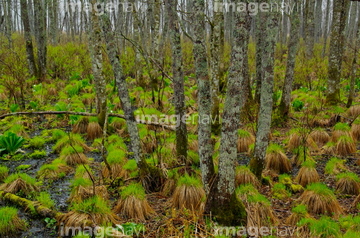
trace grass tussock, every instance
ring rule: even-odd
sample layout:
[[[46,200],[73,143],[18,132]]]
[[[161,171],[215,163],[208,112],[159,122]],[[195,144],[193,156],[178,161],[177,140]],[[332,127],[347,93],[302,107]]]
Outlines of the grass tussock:
[[[350,131],[351,129],[349,125],[348,124],[339,122],[334,126],[332,135],[331,136],[331,141],[336,143],[341,136],[346,136],[350,137],[351,136]]]
[[[329,142],[330,138],[329,134],[323,129],[321,128],[317,128],[311,132],[309,136],[310,136],[315,143],[320,147],[324,146],[325,144]]]
[[[292,207],[292,212],[290,216],[287,218],[285,223],[290,226],[291,226],[295,227],[300,220],[304,218],[310,218],[312,217],[308,214],[307,209],[305,205],[298,205],[293,208]]]
[[[291,171],[291,165],[290,161],[285,154],[280,146],[276,144],[270,144],[267,150],[265,161],[265,168],[266,170],[270,170],[276,173],[282,174],[283,173],[287,173]]]
[[[0,233],[2,237],[8,237],[6,236],[15,237],[19,232],[24,231],[27,229],[27,225],[23,220],[19,218],[18,214],[18,210],[16,208],[10,207],[5,206],[0,208]]]
[[[55,180],[63,177],[70,173],[72,169],[67,165],[66,165],[65,161],[59,158],[54,160],[49,164],[45,164],[41,166],[37,174],[40,179],[45,180],[43,179]]]
[[[114,209],[115,213],[123,217],[140,221],[144,221],[149,218],[155,213],[148,203],[146,199],[145,189],[143,188],[141,184],[134,183],[127,186],[121,193],[121,198]]]
[[[325,184],[319,183],[314,183],[309,185],[308,185],[306,189],[303,193],[299,198],[300,203],[307,207],[310,214],[319,215],[321,214],[330,216],[339,217],[339,215],[343,214],[343,210],[341,207],[334,194]]]
[[[65,147],[61,150],[60,157],[64,159],[68,165],[73,166],[75,166],[79,164],[85,164],[89,163],[89,160],[88,159],[83,152],[84,152],[84,149],[80,146],[79,145],[71,146],[70,145]]]
[[[313,161],[309,160],[304,162],[295,179],[295,181],[304,187],[309,184],[319,182],[320,178],[318,173],[316,169],[316,163]]]
[[[271,203],[266,197],[259,193],[257,189],[251,184],[242,185],[236,189],[236,193],[239,199],[243,201],[246,208],[247,216],[247,227],[258,227],[275,225],[279,222],[275,215],[271,206]]]
[[[245,130],[238,130],[238,134],[237,149],[238,153],[242,153],[250,151],[249,150],[249,148],[251,144],[255,143],[255,137],[249,132]]]
[[[351,127],[351,134],[355,140],[359,141],[360,139],[360,124],[357,124],[353,123]]]
[[[344,172],[348,172],[350,170],[346,167],[345,163],[345,160],[342,160],[338,158],[334,157],[333,157],[326,163],[325,170],[325,174],[336,175]]]
[[[347,173],[341,173],[336,176],[337,180],[336,185],[336,191],[341,194],[359,195],[360,193],[360,179],[357,174],[349,172]]]
[[[98,122],[93,121],[88,124],[86,132],[87,139],[92,140],[102,137],[103,133],[103,131],[101,127]]]
[[[354,154],[356,151],[356,145],[352,137],[350,136],[340,136],[336,144],[336,150],[335,150],[337,155],[344,156],[351,154]]]
[[[5,178],[6,179],[8,177],[9,169],[5,166],[0,165],[0,182],[3,182]]]
[[[197,212],[198,214],[202,214],[204,207],[205,196],[205,192],[199,179],[186,174],[179,178],[177,185],[172,197],[172,206],[178,209],[182,209],[185,208]]]
[[[353,106],[352,106],[348,109],[347,114],[348,117],[355,118],[359,116],[360,114],[360,105],[355,105]]]
[[[109,171],[108,167],[104,164],[102,164],[102,176],[105,178],[109,178],[111,173],[112,177],[115,178],[124,177],[125,179],[126,172],[123,167],[126,163],[128,161],[126,157],[126,152],[121,149],[114,149],[108,153],[106,160],[109,165],[111,169],[111,172]]]
[[[81,228],[88,227],[92,227],[104,225],[117,225],[120,219],[112,212],[107,201],[97,196],[95,196],[78,203],[74,203],[70,208],[72,210],[58,217],[57,216],[58,225],[63,225],[63,230],[70,230],[70,228],[77,227]],[[75,233],[71,235],[76,235]]]
[[[0,185],[0,190],[2,190],[5,192],[16,194],[19,192],[26,195],[29,195],[34,192],[38,192],[40,190],[38,186],[36,184],[36,180],[28,175],[24,173],[14,173],[9,176],[4,180],[4,184]]]
[[[258,179],[250,170],[247,166],[240,166],[236,168],[235,183],[236,187],[237,187],[244,184],[253,184],[256,188],[260,188],[260,184],[261,185]]]
[[[83,117],[77,121],[72,130],[73,133],[85,134],[87,132],[87,128],[89,123],[89,121],[88,117]]]

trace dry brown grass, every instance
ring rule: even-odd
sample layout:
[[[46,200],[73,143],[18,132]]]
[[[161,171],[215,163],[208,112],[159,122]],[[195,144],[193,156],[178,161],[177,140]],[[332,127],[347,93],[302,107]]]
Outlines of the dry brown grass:
[[[265,161],[265,169],[267,170],[271,170],[277,173],[281,174],[290,172],[292,167],[290,161],[284,153],[285,152],[283,152],[277,148],[273,149],[275,150],[269,149],[271,145],[270,145],[267,151]]]
[[[163,185],[163,187],[161,191],[162,195],[167,196],[168,196],[172,195],[176,187],[176,181],[174,179],[168,178],[170,179],[167,179]]]
[[[66,163],[71,166],[75,166],[79,164],[88,164],[89,162],[88,158],[86,157],[84,153],[73,153],[75,154],[67,155],[65,158]]]
[[[248,167],[244,166],[241,166],[236,169],[235,181],[236,187],[237,187],[243,184],[251,184],[255,186],[256,188],[260,188],[261,185],[257,177],[252,173]]]
[[[331,141],[336,143],[339,139],[339,138],[344,136],[347,137],[351,137],[350,131],[335,130],[335,132],[334,130],[331,136]]]
[[[338,176],[338,180],[336,183],[336,191],[341,194],[359,195],[360,193],[360,181],[356,174],[350,173],[346,173],[342,174],[339,174]]]
[[[320,181],[320,178],[318,173],[315,167],[304,165],[306,166],[302,166],[297,175],[295,179],[295,181],[304,187],[309,184],[314,183]]]
[[[354,154],[356,151],[356,145],[352,137],[348,136],[343,136],[339,137],[337,142],[335,151],[337,155],[344,156],[351,154]]]
[[[303,193],[298,199],[300,203],[306,206],[310,214],[318,215],[321,214],[330,216],[339,217],[339,215],[343,214],[343,210],[340,205],[332,191],[325,185],[321,183],[314,183],[307,186],[307,189]]]
[[[244,202],[245,207],[247,214],[247,227],[255,227],[270,226],[278,224],[278,220],[272,208],[270,201],[266,197],[259,193],[255,187],[250,184],[240,186],[237,190],[237,195],[240,200]]]
[[[150,206],[146,199],[141,199],[134,196],[129,196],[124,199],[120,199],[114,209],[114,212],[125,218],[130,219],[132,219],[140,221],[144,221],[149,218],[153,215],[155,214],[155,212]]]
[[[250,151],[249,150],[249,148],[251,144],[255,143],[255,138],[250,132],[243,130],[239,130],[238,135],[239,135],[237,143],[237,149],[238,153],[242,153]]]
[[[141,145],[142,149],[145,153],[149,153],[150,154],[154,152],[156,150],[157,146],[157,141],[154,135],[150,134],[148,134],[143,138],[141,140]]]
[[[90,122],[87,127],[87,132],[86,130],[87,136],[87,137],[89,140],[93,140],[102,136],[103,132],[102,128],[101,127],[98,122]]]
[[[70,203],[76,202],[80,202],[84,200],[92,197],[96,195],[104,199],[104,200],[108,200],[109,198],[109,194],[106,187],[103,185],[99,186],[95,186],[95,195],[92,186],[87,186],[85,187],[80,185],[80,186],[75,187],[69,197],[68,202],[72,202]]]
[[[54,180],[59,178],[60,174],[64,173],[66,175],[70,173],[72,169],[72,168],[68,166],[65,164],[58,164],[56,170],[50,169],[39,170],[38,175],[39,178],[41,179],[45,179]]]
[[[322,147],[323,146],[328,142],[329,142],[330,138],[329,134],[325,131],[320,129],[317,129],[313,131],[309,135],[311,139],[316,143],[318,147]]]
[[[301,146],[306,146],[313,151],[317,151],[318,149],[318,147],[316,143],[313,139],[313,138],[309,136],[305,138],[305,136],[304,135],[300,135],[299,132],[295,132],[290,135],[288,144],[287,145],[287,149],[291,151],[298,149]]]
[[[356,105],[352,106],[348,109],[347,114],[348,117],[355,118],[360,115],[360,105]]]
[[[111,172],[112,177],[115,178],[121,178],[125,179],[129,178],[129,173],[121,167],[124,165],[120,164],[110,164]],[[105,178],[110,178],[110,173],[108,167],[104,164],[103,163],[101,173],[102,171],[102,176]]]
[[[20,178],[17,179],[9,183],[5,183],[0,186],[0,190],[5,191],[3,192],[15,194],[19,192],[21,192],[27,195],[31,194],[32,192],[36,192],[40,191],[39,187],[35,185],[27,183],[27,182]]]
[[[62,226],[63,231],[70,231],[71,233],[72,229],[70,228],[82,228],[82,229],[90,227],[95,227],[102,224],[118,224],[119,218],[114,214],[97,214],[84,213],[80,211],[71,211],[62,215],[57,218],[58,222],[59,223],[57,224]],[[77,235],[75,234],[69,234],[72,235]]]
[[[27,230],[27,225],[18,215],[18,210],[15,208],[2,206],[0,209],[0,233],[1,237],[7,238],[8,236],[9,238],[16,237],[20,237],[20,236],[19,232]]]
[[[171,203],[172,201],[172,206],[178,209],[182,209],[185,208],[193,211],[199,213],[197,214],[202,214],[204,209],[204,205],[205,193],[204,189],[202,187],[194,186],[182,185],[178,187],[177,187],[174,192],[172,198]]]
[[[360,139],[360,125],[358,124],[353,123],[351,127],[351,134],[355,140],[359,141]]]
[[[84,117],[80,119],[74,126],[72,130],[73,133],[77,133],[84,134],[87,132],[87,128],[89,123],[89,119],[86,117]]]

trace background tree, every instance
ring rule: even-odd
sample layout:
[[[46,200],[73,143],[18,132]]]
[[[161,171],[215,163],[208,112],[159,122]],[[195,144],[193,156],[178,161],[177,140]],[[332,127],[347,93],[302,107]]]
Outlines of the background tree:
[[[182,54],[181,43],[180,28],[177,13],[176,11],[177,7],[177,0],[168,1],[166,3],[169,20],[169,32],[172,50],[172,65],[173,79],[174,99],[175,113],[177,117],[178,122],[176,128],[176,145],[177,157],[180,159],[186,160],[187,156],[187,134],[186,123],[183,119],[186,113],[185,108],[184,83],[184,79],[182,63]]]
[[[331,29],[330,44],[330,49],[328,71],[328,86],[327,95],[326,99],[328,104],[335,105],[340,102],[340,79],[341,75],[342,59],[345,45],[345,29],[348,12],[349,1],[343,0],[334,1],[333,14],[333,21]]]

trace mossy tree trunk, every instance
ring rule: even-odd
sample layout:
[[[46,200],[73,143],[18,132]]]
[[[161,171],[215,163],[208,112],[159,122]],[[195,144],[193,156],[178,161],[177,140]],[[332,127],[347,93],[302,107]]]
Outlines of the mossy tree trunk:
[[[220,133],[220,116],[219,112],[220,108],[220,79],[222,76],[222,71],[220,65],[222,61],[223,57],[222,57],[224,50],[224,16],[223,12],[217,11],[213,11],[213,20],[211,25],[210,42],[210,61],[209,68],[211,84],[212,111],[211,113],[213,122],[212,125],[212,132],[217,135],[221,134]]]
[[[255,95],[254,99],[257,104],[260,104],[261,86],[263,77],[262,58],[263,54],[264,42],[265,39],[263,34],[265,30],[264,24],[263,23],[265,19],[263,14],[257,14],[256,19],[255,33],[256,45],[256,73],[255,78],[256,86]],[[261,0],[258,0],[258,1],[260,5]]]
[[[194,21],[194,53],[196,74],[198,89],[198,103],[199,107],[198,136],[199,148],[200,166],[202,174],[202,179],[206,193],[209,193],[212,180],[214,176],[214,167],[212,158],[213,146],[211,139],[211,121],[209,117],[212,113],[211,86],[211,82],[209,77],[206,47],[205,18],[205,4],[204,0],[197,0],[193,3],[195,14]]]
[[[305,5],[305,14],[304,18],[305,22],[304,28],[305,27],[305,40],[307,56],[308,59],[311,59],[313,55],[314,44],[315,28],[315,0],[306,0]]]
[[[186,123],[184,119],[186,114],[185,102],[184,89],[184,79],[182,59],[181,39],[180,30],[180,25],[177,13],[177,0],[173,0],[169,1],[166,1],[166,6],[169,23],[169,32],[172,51],[172,62],[173,82],[174,98],[173,100],[175,108],[175,113],[177,118],[176,133],[176,150],[177,158],[181,159],[186,160],[187,156],[187,132]]]
[[[98,115],[98,121],[101,127],[103,127],[105,123],[105,117],[107,109],[106,86],[106,80],[103,74],[103,66],[102,37],[102,33],[100,24],[100,20],[98,15],[95,11],[91,11],[91,23],[90,34],[89,47],[92,63],[92,68],[94,79],[95,88],[96,96],[96,112]],[[92,3],[95,7],[96,3],[96,0],[92,0]]]
[[[352,45],[353,49],[353,57],[351,73],[350,78],[350,88],[347,104],[348,109],[350,106],[351,108],[354,99],[355,91],[355,82],[356,76],[358,69],[359,63],[358,59],[358,55],[360,44],[360,19],[358,19],[358,23],[356,35]],[[359,2],[358,8],[360,11],[360,4]]]
[[[261,178],[262,171],[264,167],[265,156],[267,147],[269,143],[270,128],[271,124],[273,104],[273,96],[274,74],[274,55],[276,40],[278,29],[279,14],[274,12],[272,13],[258,13],[261,15],[265,15],[264,18],[266,19],[265,24],[265,29],[266,29],[263,33],[264,42],[264,46],[262,58],[262,63],[263,79],[261,85],[260,107],[258,116],[257,127],[256,140],[253,158],[250,163],[251,170],[253,171],[258,178]]]
[[[35,37],[37,45],[38,67],[38,77],[41,81],[45,80],[47,72],[47,34],[46,30],[47,26],[46,21],[46,4],[47,3],[42,0],[34,0],[34,8],[35,30]]]
[[[31,32],[30,21],[28,11],[28,5],[27,0],[21,0],[20,5],[21,3],[21,18],[23,25],[24,29],[24,33],[26,48],[26,53],[30,75],[32,76],[36,76],[37,74],[37,69],[35,61],[33,44]]]
[[[290,39],[288,43],[288,54],[286,71],[281,100],[279,107],[279,111],[278,114],[283,118],[284,122],[287,122],[289,115],[291,100],[291,95],[293,86],[294,74],[296,54],[297,52],[299,40],[299,28],[300,24],[298,12],[296,7],[295,7],[290,20],[291,24]]]
[[[242,88],[245,87],[244,82],[244,70],[248,70],[243,68],[245,58],[248,47],[247,45],[249,34],[247,27],[250,17],[245,13],[236,12],[234,15],[234,28],[233,33],[234,41],[232,46],[231,63],[229,74],[221,131],[221,139],[219,159],[219,166],[217,180],[213,185],[209,194],[206,207],[206,211],[211,213],[221,225],[238,225],[244,222],[246,215],[245,209],[241,201],[238,200],[235,193],[235,161],[237,157],[237,150],[236,143],[238,138],[237,133],[240,121],[240,111],[245,99],[242,95]],[[238,3],[241,1],[235,1]]]
[[[345,44],[345,29],[348,12],[349,0],[338,0],[334,1],[333,14],[333,22],[331,27],[330,46],[329,60],[328,71],[328,87],[326,100],[328,105],[337,105],[340,101],[340,84],[341,70],[342,60]]]

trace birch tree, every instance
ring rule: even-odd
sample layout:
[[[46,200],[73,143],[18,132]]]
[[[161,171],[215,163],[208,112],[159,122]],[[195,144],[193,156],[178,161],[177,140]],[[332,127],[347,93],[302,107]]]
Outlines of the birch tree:
[[[254,154],[250,164],[251,169],[258,178],[261,178],[262,171],[264,167],[265,156],[267,147],[269,143],[269,139],[273,104],[273,96],[274,74],[274,54],[277,34],[278,30],[278,26],[279,14],[275,12],[269,13],[265,13],[259,12],[260,15],[264,14],[266,30],[263,32],[264,44],[262,59],[262,63],[263,79],[261,83],[260,108],[259,111],[257,125],[256,141],[255,145]]]
[[[206,210],[212,214],[220,224],[227,225],[241,224],[244,220],[246,216],[245,209],[241,201],[238,200],[235,193],[235,161],[237,157],[237,153],[236,142],[238,138],[237,133],[239,127],[241,106],[244,100],[241,94],[244,86],[244,74],[243,61],[248,59],[245,57],[247,50],[249,33],[246,27],[250,19],[247,13],[234,12],[234,26],[233,35],[234,41],[232,46],[231,63],[227,85],[227,90],[224,108],[223,119],[221,130],[221,138],[218,171],[218,177],[211,187],[211,191],[208,196]],[[240,1],[236,1],[238,4]]]
[[[328,87],[326,100],[328,105],[335,105],[340,102],[340,83],[341,71],[342,59],[344,50],[345,42],[345,31],[346,21],[348,13],[349,0],[338,0],[334,1],[333,14],[333,22],[331,27],[330,46],[329,60],[328,69]]]

